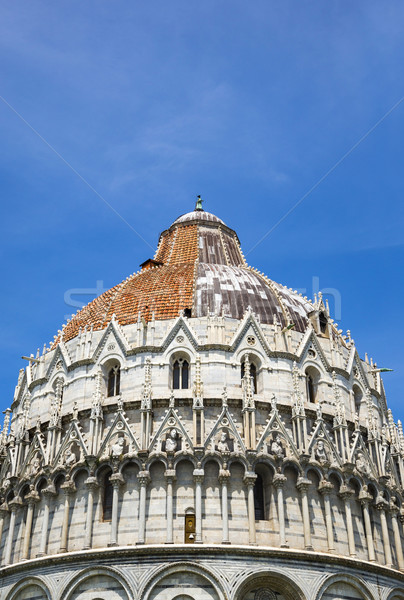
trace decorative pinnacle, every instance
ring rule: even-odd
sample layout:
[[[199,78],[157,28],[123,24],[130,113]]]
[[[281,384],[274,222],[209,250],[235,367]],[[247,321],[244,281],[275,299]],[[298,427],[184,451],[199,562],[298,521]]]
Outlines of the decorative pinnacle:
[[[201,211],[203,210],[202,205],[202,199],[200,195],[198,195],[195,207],[195,211]]]

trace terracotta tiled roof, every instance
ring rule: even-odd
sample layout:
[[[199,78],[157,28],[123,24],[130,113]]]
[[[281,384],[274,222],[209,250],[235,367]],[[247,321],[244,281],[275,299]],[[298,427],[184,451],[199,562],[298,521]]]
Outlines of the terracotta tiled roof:
[[[106,292],[87,305],[64,327],[63,336],[65,342],[73,338],[85,327],[96,330],[105,328],[114,316],[121,325],[135,323],[140,315],[148,322],[153,316],[157,320],[176,318],[183,309],[189,309],[192,316],[201,317],[213,312],[240,319],[249,305],[263,323],[272,323],[275,317],[283,326],[292,320],[296,330],[305,331],[308,313],[314,308],[300,296],[275,283],[248,267],[241,252],[237,234],[216,217],[204,211],[195,211],[178,218],[170,228],[162,233],[154,259],[149,259],[142,263],[142,270]]]

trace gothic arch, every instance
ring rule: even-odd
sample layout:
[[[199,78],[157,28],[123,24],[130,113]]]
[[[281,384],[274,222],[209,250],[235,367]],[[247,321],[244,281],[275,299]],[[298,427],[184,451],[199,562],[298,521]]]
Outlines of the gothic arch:
[[[256,588],[263,587],[261,588],[270,587],[281,592],[287,600],[306,600],[306,599],[301,589],[289,577],[285,576],[283,572],[278,572],[272,569],[271,571],[261,571],[255,572],[247,577],[237,588],[233,596],[235,600],[243,600],[247,594]]]
[[[403,588],[396,588],[388,595],[387,600],[404,600],[404,592]]]
[[[117,569],[107,566],[97,568],[89,567],[72,576],[65,586],[62,592],[59,596],[60,600],[68,600],[72,597],[73,592],[77,590],[80,585],[93,577],[105,576],[118,582],[126,594],[128,600],[135,597],[135,592],[129,582]],[[105,600],[108,600],[109,596],[105,595]],[[108,594],[108,590],[104,591]]]
[[[188,562],[182,562],[177,564],[158,568],[151,577],[143,585],[139,591],[139,598],[142,600],[149,600],[154,589],[157,583],[161,583],[165,579],[173,575],[177,575],[185,573],[188,579],[191,573],[202,578],[206,581],[208,581],[217,595],[219,600],[227,600],[227,598],[220,581],[211,571],[204,567]],[[190,595],[185,590],[180,594]],[[179,595],[177,594],[173,599]]]
[[[29,577],[29,578],[19,582],[13,587],[5,598],[7,600],[18,600],[20,594],[30,586],[40,588],[40,589],[47,600],[52,600],[52,595],[50,591],[43,581],[37,577]]]
[[[317,592],[313,597],[314,600],[322,600],[324,595],[330,587],[334,584],[343,583],[348,585],[355,589],[361,597],[365,600],[374,600],[374,598],[366,584],[360,579],[351,575],[341,573],[328,577],[320,586]]]

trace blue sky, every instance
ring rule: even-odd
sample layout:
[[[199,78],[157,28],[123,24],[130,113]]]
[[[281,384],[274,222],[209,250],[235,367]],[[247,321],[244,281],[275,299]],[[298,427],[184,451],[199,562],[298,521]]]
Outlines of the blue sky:
[[[134,271],[153,251],[160,231],[193,206],[195,194],[202,194],[207,208],[237,230],[249,262],[272,278],[293,288],[306,288],[309,297],[318,276],[320,288],[335,288],[341,296],[340,327],[350,329],[362,357],[366,351],[382,366],[395,369],[383,378],[394,417],[403,419],[404,370],[402,365],[404,329],[400,311],[403,295],[403,147],[404,101],[384,117],[404,96],[404,6],[402,2],[295,1],[157,1],[17,2],[0,1],[0,129],[2,290],[0,351],[2,364],[0,409],[10,405],[19,370],[25,363],[19,358],[50,342],[67,315],[78,310],[65,304],[67,290],[95,288],[98,280],[107,289]],[[371,132],[253,251],[249,251],[366,133]],[[119,218],[97,193],[124,218]]]

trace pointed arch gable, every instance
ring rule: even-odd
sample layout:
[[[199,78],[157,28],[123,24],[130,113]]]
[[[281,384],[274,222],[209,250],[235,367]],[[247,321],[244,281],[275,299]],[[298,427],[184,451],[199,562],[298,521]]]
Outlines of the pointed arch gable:
[[[98,454],[98,458],[105,456],[108,445],[114,437],[118,437],[120,433],[129,439],[131,447],[130,452],[137,453],[140,448],[139,444],[131,428],[124,412],[119,409],[110,427],[101,444]]]
[[[100,360],[100,358],[108,342],[111,343],[113,339],[118,345],[122,357],[126,357],[130,349],[129,344],[118,323],[115,320],[110,322],[102,334],[101,338],[95,348],[91,360],[95,363]],[[111,354],[120,358],[120,355],[115,352]],[[110,352],[107,357],[106,355],[105,358],[109,357]]]
[[[167,334],[161,345],[160,350],[161,352],[165,353],[176,337],[181,333],[183,333],[190,343],[194,350],[198,349],[200,345],[198,341],[196,333],[192,330],[188,322],[181,316],[179,316],[169,332]]]
[[[151,456],[154,454],[162,452],[161,441],[162,443],[162,436],[168,431],[173,428],[178,429],[182,438],[185,443],[181,450],[182,454],[192,453],[193,449],[193,445],[189,431],[186,430],[176,409],[170,408],[166,413],[165,417],[152,438],[149,447],[149,451]]]
[[[313,345],[320,359],[324,369],[327,372],[331,372],[332,369],[329,363],[312,327],[309,326],[300,343],[296,351],[299,366],[301,367],[305,359],[310,346]]]
[[[293,457],[297,460],[299,460],[299,454],[291,436],[287,430],[281,418],[277,409],[271,411],[265,427],[261,435],[256,448],[257,452],[267,454],[264,451],[264,447],[267,441],[272,434],[277,433],[284,439],[288,446]]]
[[[258,340],[264,355],[269,356],[273,354],[273,351],[270,347],[260,324],[255,317],[254,313],[247,311],[244,318],[230,343],[230,351],[234,353],[240,348],[250,329],[251,329]]]
[[[209,447],[211,452],[215,452],[214,441],[215,441],[215,437],[219,432],[221,430],[226,430],[233,434],[236,441],[240,450],[234,449],[235,453],[241,452],[245,452],[245,446],[240,433],[238,430],[233,418],[229,411],[228,407],[224,406],[217,420],[209,434],[205,442],[205,447],[207,452],[209,452]]]
[[[54,354],[46,372],[45,377],[47,381],[50,381],[55,371],[60,371],[61,374],[67,375],[68,370],[72,363],[65,342],[59,342],[54,351]],[[57,364],[60,360],[62,364],[61,369],[57,369]]]
[[[61,461],[63,456],[65,452],[72,444],[76,443],[81,450],[84,456],[88,454],[88,450],[87,443],[83,434],[77,422],[74,419],[71,423],[62,440],[59,448],[52,463],[52,467],[56,468]]]

